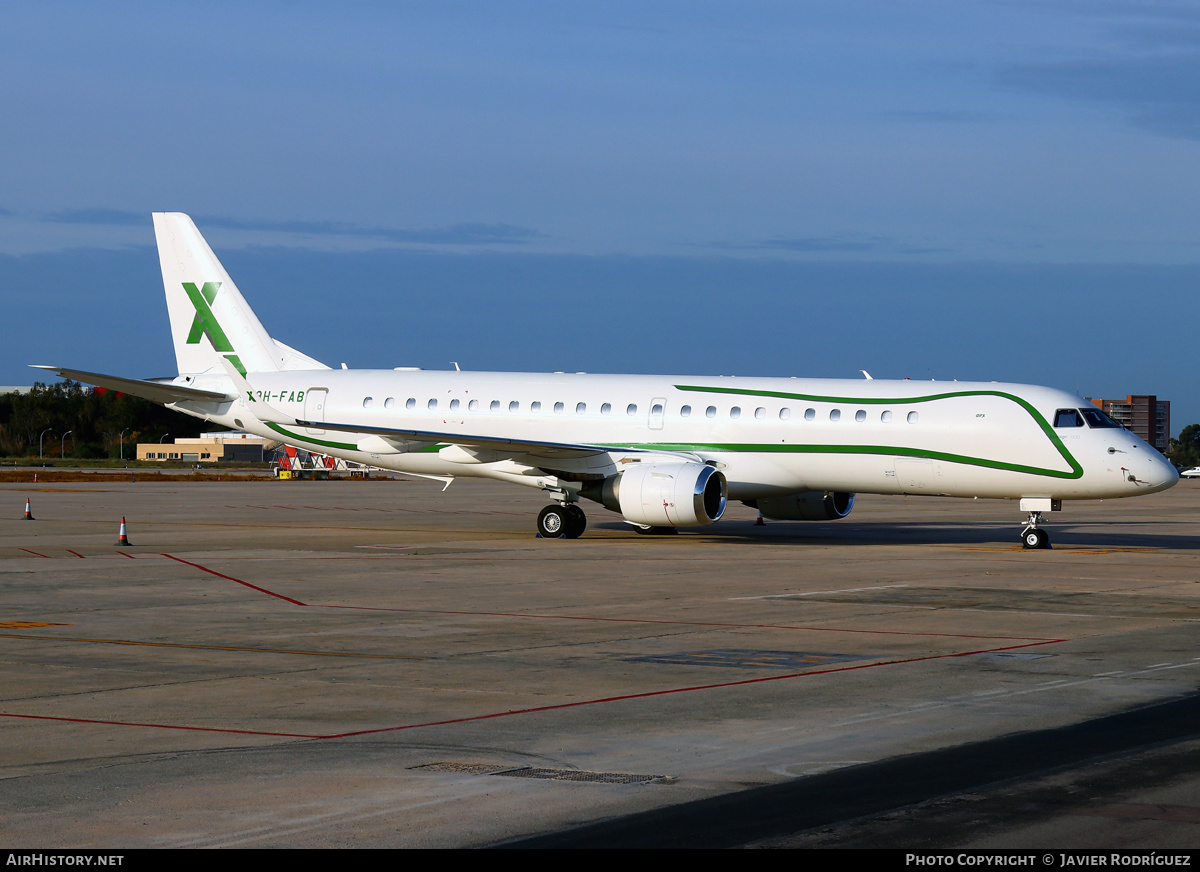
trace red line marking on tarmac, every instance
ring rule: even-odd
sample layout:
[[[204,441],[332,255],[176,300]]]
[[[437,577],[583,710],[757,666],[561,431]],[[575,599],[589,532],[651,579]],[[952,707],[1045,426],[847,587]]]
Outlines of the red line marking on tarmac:
[[[127,558],[131,559],[135,559],[134,555],[127,553],[129,552],[120,551],[118,553]]]
[[[79,553],[69,549],[67,549],[68,553],[70,553],[81,559],[85,559],[83,555],[79,554]]]
[[[1,717],[106,725],[139,727],[307,739],[335,739],[486,720],[497,718],[684,693],[727,688],[895,665],[900,665],[1030,647],[1065,641],[1060,639],[1017,645],[872,663],[703,685],[674,688],[498,712],[436,721],[327,734],[306,734],[224,728],[130,722],[7,713],[0,713]]]
[[[20,548],[18,549],[39,557],[46,558],[49,556],[24,548]]]
[[[439,721],[326,735],[319,737],[325,739],[340,738],[483,720],[514,715],[526,714],[681,693],[718,689],[872,668],[881,666],[898,665],[941,659],[974,655],[1054,643],[1067,640],[1048,640],[1022,645],[920,657],[774,676],[646,692],[493,713]]]
[[[204,727],[180,725],[114,721],[110,720],[75,718],[7,713],[0,713],[0,717],[39,720],[45,720],[74,723],[154,728],[176,730],[238,734],[310,739],[325,738],[325,736],[305,734],[246,730],[230,728]]]
[[[264,588],[236,578],[220,573],[197,564],[162,552],[161,556],[185,564],[209,574],[231,581],[258,591],[265,594],[291,603],[298,606],[307,606],[308,604],[290,597],[270,591]]]

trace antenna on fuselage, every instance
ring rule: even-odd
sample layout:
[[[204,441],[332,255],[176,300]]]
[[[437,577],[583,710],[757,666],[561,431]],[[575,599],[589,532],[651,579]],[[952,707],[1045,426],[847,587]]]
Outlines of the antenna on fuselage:
[[[859,371],[864,375],[865,379],[869,380],[873,380],[873,377],[864,369]]]

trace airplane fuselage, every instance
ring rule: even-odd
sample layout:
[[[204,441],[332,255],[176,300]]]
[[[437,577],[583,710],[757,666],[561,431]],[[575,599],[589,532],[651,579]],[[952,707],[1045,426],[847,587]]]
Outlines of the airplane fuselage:
[[[468,455],[455,445],[454,435],[480,435],[520,442],[595,446],[604,453],[588,459],[542,459],[540,467],[589,476],[614,474],[628,452],[690,455],[719,466],[728,481],[730,499],[750,499],[809,490],[1004,498],[1039,497],[1068,500],[1125,497],[1161,489],[1175,482],[1174,470],[1159,453],[1126,429],[1091,427],[1080,418],[1068,426],[1054,426],[1061,410],[1092,408],[1089,402],[1062,390],[1018,384],[918,381],[366,370],[317,370],[249,374],[258,399],[310,426],[286,426],[253,420],[242,399],[203,410],[208,419],[319,452],[399,472],[510,479],[508,456],[489,461],[489,448]],[[326,422],[344,427],[360,423],[365,430],[426,431],[446,438],[391,440],[369,432],[327,429]],[[229,390],[228,380],[220,376],[191,380],[190,385]]]

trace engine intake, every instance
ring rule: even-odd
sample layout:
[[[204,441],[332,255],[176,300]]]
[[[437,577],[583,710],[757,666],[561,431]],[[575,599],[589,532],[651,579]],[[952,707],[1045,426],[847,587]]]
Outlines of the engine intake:
[[[678,463],[635,463],[618,475],[585,485],[580,492],[582,496],[600,503],[610,510],[618,512],[628,521],[647,526],[695,526],[712,524],[721,518],[727,505],[728,488],[725,476],[714,467],[696,462],[686,461]]]

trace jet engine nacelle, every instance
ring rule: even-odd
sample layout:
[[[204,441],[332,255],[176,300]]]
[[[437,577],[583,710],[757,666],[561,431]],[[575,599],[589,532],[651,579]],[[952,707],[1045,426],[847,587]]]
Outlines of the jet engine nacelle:
[[[765,517],[777,520],[798,520],[819,521],[838,520],[849,514],[853,507],[856,494],[841,492],[809,491],[780,497],[760,498],[755,501],[758,509]]]
[[[581,490],[581,495],[601,503],[607,508],[620,513],[626,520],[640,525],[666,527],[708,525],[720,519],[726,509],[728,490],[725,476],[714,467],[697,462],[685,461],[677,463],[666,462],[629,464],[629,468],[600,482],[590,483]]]

